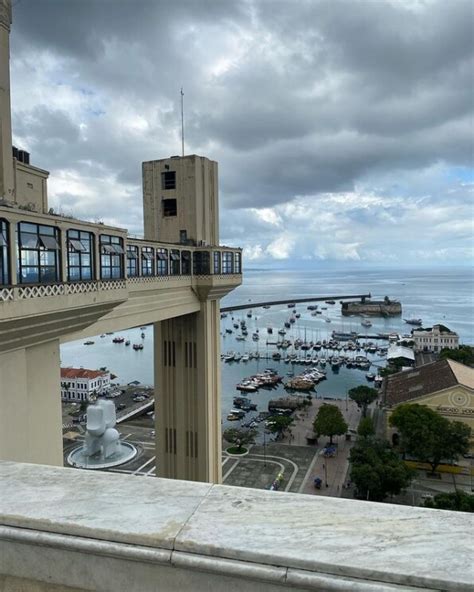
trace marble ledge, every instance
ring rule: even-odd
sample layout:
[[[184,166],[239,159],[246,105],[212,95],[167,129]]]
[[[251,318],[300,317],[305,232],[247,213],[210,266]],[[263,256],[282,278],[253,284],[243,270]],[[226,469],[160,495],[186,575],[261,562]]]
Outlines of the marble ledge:
[[[473,516],[468,514],[331,498],[150,478],[5,462],[0,465],[0,523],[4,525],[0,539],[52,547],[80,550],[102,556],[127,557],[136,561],[166,564],[185,569],[245,578],[300,589],[348,590],[369,592],[413,589],[465,591],[472,590]]]

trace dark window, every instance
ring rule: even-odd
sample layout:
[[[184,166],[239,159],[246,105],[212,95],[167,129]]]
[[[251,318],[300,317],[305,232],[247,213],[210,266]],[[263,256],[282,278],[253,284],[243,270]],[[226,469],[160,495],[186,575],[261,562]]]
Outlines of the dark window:
[[[124,277],[124,257],[123,240],[121,237],[110,235],[100,235],[101,267],[101,279],[116,279]]]
[[[167,171],[161,173],[161,186],[162,190],[171,190],[176,188],[176,172],[174,171]]]
[[[171,250],[170,257],[170,274],[173,275],[180,275],[180,263],[181,259],[179,250]]]
[[[210,255],[208,251],[198,251],[193,253],[193,273],[196,275],[208,275],[210,272]]]
[[[138,247],[133,245],[127,245],[127,277],[135,277],[139,275],[138,264]]]
[[[60,251],[59,238],[59,229],[55,227],[22,222],[18,224],[18,247],[19,251],[18,264],[18,278],[20,283],[53,283],[60,280],[60,270],[59,255]]]
[[[10,281],[9,264],[9,243],[8,224],[6,220],[0,219],[0,285],[8,285]]]
[[[154,275],[154,249],[151,247],[142,247],[142,276],[150,276]]]
[[[220,274],[221,272],[221,253],[218,251],[214,251],[213,257],[214,263],[214,268],[213,273],[216,274]]]
[[[177,216],[177,200],[175,199],[163,199],[162,202],[163,212],[163,216],[166,217],[172,217]]]
[[[223,252],[222,255],[222,273],[225,274],[232,274],[233,272],[233,253],[231,252]]]
[[[184,275],[190,275],[191,273],[191,255],[189,251],[182,251],[181,254],[181,265],[182,263],[181,273]]]
[[[157,275],[168,275],[168,249],[158,248],[157,251]]]
[[[68,257],[67,261],[68,267],[68,281],[81,281],[93,279],[94,237],[93,233],[71,229],[67,231],[67,245]]]
[[[236,252],[234,255],[234,273],[239,274],[241,274],[242,270],[241,265],[241,254],[240,252]]]

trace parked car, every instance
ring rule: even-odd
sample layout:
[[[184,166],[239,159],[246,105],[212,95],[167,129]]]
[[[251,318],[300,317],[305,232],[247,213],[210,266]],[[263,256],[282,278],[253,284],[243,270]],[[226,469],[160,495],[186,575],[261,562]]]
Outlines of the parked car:
[[[121,403],[117,405],[117,409],[120,410],[122,410],[126,408],[126,404],[125,403]]]

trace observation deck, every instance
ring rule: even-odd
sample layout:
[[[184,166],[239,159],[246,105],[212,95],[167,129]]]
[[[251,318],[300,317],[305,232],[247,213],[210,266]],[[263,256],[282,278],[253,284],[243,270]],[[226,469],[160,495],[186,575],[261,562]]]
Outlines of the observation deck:
[[[19,208],[0,206],[0,353],[58,338],[65,341],[111,330],[118,330],[198,311],[201,300],[220,298],[241,283],[242,262],[240,249],[217,246],[197,246],[131,238],[124,229],[86,222],[70,218],[27,211]]]

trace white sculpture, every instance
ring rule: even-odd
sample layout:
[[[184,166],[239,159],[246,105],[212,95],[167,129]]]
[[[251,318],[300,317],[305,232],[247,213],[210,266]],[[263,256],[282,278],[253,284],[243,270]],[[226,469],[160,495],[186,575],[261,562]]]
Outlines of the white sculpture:
[[[87,423],[86,428],[87,432],[85,437],[84,452],[87,457],[93,456],[99,453],[101,457],[105,459],[118,452],[120,447],[119,433],[114,427],[116,423],[116,411],[114,401],[100,400],[87,408]]]

